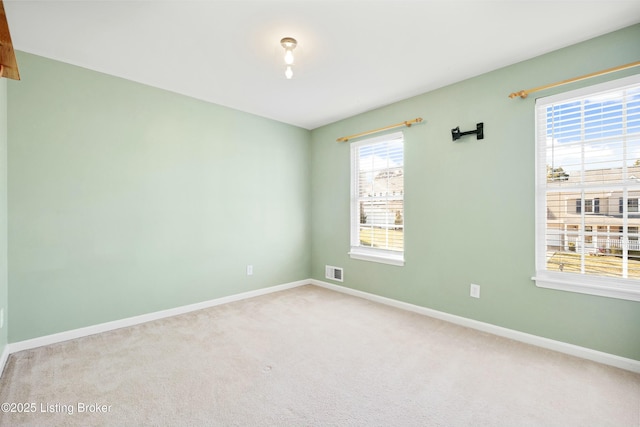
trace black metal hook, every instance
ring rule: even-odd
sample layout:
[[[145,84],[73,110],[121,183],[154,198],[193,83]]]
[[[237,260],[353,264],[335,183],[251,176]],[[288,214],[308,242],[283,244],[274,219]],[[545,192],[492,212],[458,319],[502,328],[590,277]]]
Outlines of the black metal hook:
[[[483,123],[477,123],[476,128],[476,130],[472,131],[460,132],[459,126],[451,130],[453,141],[455,141],[466,135],[476,134],[477,136],[477,140],[480,140],[484,138]]]

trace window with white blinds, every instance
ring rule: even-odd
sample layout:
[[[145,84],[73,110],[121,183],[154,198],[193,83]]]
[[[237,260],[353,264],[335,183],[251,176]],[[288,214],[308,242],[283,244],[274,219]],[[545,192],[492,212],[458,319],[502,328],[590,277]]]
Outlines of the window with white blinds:
[[[640,301],[640,215],[637,202],[640,197],[640,75],[614,81],[536,100],[536,275],[535,279],[538,286]]]
[[[398,132],[352,143],[351,148],[351,249],[349,254],[352,258],[396,265],[404,265],[404,141],[402,132]]]

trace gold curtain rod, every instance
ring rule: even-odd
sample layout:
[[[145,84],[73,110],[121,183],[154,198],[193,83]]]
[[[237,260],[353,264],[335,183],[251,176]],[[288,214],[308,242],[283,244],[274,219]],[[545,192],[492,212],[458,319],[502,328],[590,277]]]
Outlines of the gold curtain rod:
[[[509,98],[514,98],[518,96],[524,99],[531,93],[555,87],[583,80],[602,75],[635,67],[640,66],[640,61],[636,61],[631,63],[619,66],[596,72],[573,78],[550,84],[526,90],[522,90],[518,92],[514,92],[509,95]]]
[[[420,117],[414,119],[406,121],[396,124],[377,129],[363,132],[356,134],[348,136],[338,138],[336,142],[345,142],[355,138],[372,134],[392,129],[403,126],[409,127],[413,124],[422,122],[424,120]]]

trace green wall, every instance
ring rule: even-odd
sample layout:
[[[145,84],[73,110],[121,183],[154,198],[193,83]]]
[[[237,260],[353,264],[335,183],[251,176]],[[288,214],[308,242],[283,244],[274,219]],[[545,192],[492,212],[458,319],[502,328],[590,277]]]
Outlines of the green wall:
[[[324,264],[344,267],[345,286],[480,321],[634,359],[640,360],[640,303],[538,288],[531,279],[534,274],[534,95],[525,100],[508,98],[509,93],[636,61],[640,58],[640,24],[620,31],[483,75],[317,129],[312,132],[312,277],[324,281]],[[335,143],[338,137],[419,117],[426,121],[405,130],[405,188],[406,266],[397,267],[349,259],[349,247],[349,143]],[[477,122],[484,122],[486,139],[478,141],[472,136],[453,143],[450,131],[458,125],[463,131],[474,129]],[[542,96],[636,73],[638,68],[544,92]],[[481,285],[481,299],[469,297],[470,282]]]
[[[9,342],[13,342],[308,278],[310,274],[310,176],[309,171],[310,135],[307,130],[29,54],[18,53],[22,82],[8,82],[9,282],[10,321]],[[249,263],[254,267],[253,277],[245,274]]]
[[[534,272],[534,98],[509,100],[508,93],[638,60],[640,56],[640,25],[635,26],[323,127],[309,131],[29,54],[18,53],[22,82],[8,82],[8,212],[9,343],[311,277],[324,281],[324,264],[345,267],[345,286],[524,332],[640,360],[640,303],[537,288],[530,279]],[[406,264],[403,268],[349,259],[349,245],[349,144],[335,142],[337,137],[420,116],[426,121],[405,130]],[[472,130],[477,122],[485,122],[485,140],[467,137],[453,144],[450,129]],[[541,96],[635,73],[636,69],[545,92]],[[481,299],[469,298],[469,283],[481,284]],[[0,269],[0,302],[5,301],[7,284]],[[6,328],[0,332],[0,346],[7,342]],[[254,265],[255,275],[246,277],[247,264]],[[0,230],[0,260],[6,239]],[[3,202],[3,176],[0,180],[0,213]],[[0,147],[7,144],[0,130]]]
[[[8,308],[8,273],[7,250],[7,79],[0,79],[0,309],[4,309],[3,317],[0,321],[4,323],[2,328],[0,328],[0,355],[2,354],[8,342],[8,324],[7,320]]]

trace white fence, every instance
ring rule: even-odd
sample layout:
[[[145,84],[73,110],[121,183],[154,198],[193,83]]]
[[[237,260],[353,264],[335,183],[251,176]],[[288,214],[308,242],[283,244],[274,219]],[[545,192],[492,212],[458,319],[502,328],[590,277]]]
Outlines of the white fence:
[[[606,253],[612,249],[622,250],[626,246],[627,250],[632,251],[640,251],[640,241],[636,238],[626,239],[618,238],[602,237],[595,238],[587,236],[584,244],[586,253]],[[583,243],[580,236],[571,235],[567,235],[566,245],[565,250],[569,250],[571,246],[575,247],[575,252],[582,252]]]

